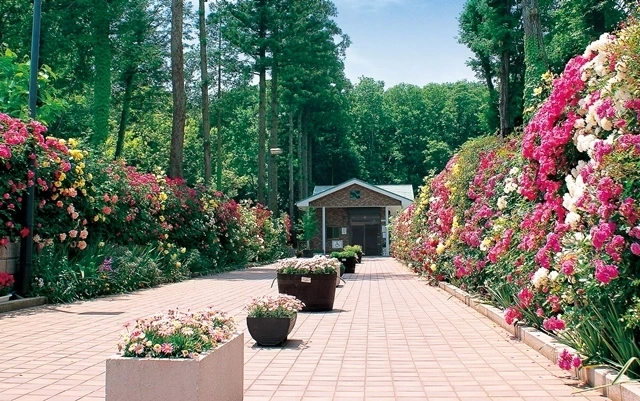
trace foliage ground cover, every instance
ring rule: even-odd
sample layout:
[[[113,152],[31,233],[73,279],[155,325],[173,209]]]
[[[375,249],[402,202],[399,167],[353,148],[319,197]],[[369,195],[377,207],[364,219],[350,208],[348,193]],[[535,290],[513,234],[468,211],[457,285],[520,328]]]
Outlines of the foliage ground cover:
[[[189,186],[183,181],[170,179],[159,172],[143,172],[122,163],[104,160],[85,149],[76,141],[46,137],[46,128],[36,121],[27,123],[0,113],[0,221],[0,246],[27,237],[30,231],[23,226],[21,210],[27,186],[33,184],[36,188],[36,208],[33,238],[37,253],[34,265],[33,295],[45,295],[53,302],[66,301],[131,290],[184,279],[194,273],[204,273],[232,266],[243,266],[249,262],[274,260],[286,254],[291,224],[287,215],[277,217],[261,206],[245,202],[239,203],[220,192],[208,190],[202,186]],[[26,175],[29,158],[35,159],[36,173]]]
[[[640,24],[633,22],[615,35],[605,34],[568,62],[563,73],[552,81],[548,98],[540,105],[523,133],[507,139],[483,138],[470,141],[452,158],[441,173],[428,179],[415,204],[395,219],[393,226],[393,256],[406,261],[415,271],[435,280],[448,280],[468,290],[483,294],[505,309],[507,323],[522,321],[555,334],[586,357],[585,363],[604,362],[620,367],[633,358],[640,357],[640,210],[640,88]],[[560,361],[563,368],[580,365],[580,358],[566,354]]]

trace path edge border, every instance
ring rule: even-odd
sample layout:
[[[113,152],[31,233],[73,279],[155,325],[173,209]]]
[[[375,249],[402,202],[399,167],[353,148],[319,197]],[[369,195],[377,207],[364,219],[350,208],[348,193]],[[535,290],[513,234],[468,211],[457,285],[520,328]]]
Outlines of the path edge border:
[[[438,287],[489,319],[496,324],[530,347],[544,356],[556,365],[559,354],[565,349],[572,353],[577,353],[574,349],[562,344],[552,337],[534,328],[521,325],[509,325],[505,322],[502,310],[482,302],[482,300],[449,283],[439,282]],[[619,372],[608,366],[590,366],[579,369],[573,367],[571,372],[574,377],[578,377],[590,386],[595,387],[611,384]],[[615,385],[597,389],[602,395],[609,397],[613,401],[640,401],[640,382],[627,382],[632,380],[624,374]]]
[[[26,298],[9,301],[0,303],[0,313],[11,312],[27,308],[44,305],[46,304],[46,297],[33,297],[31,298]]]

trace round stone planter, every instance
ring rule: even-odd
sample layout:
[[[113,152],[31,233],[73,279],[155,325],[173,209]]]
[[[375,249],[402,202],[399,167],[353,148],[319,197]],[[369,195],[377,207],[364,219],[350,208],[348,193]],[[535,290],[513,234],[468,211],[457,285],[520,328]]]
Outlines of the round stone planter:
[[[294,327],[297,319],[297,314],[290,318],[262,317],[247,317],[247,325],[249,333],[259,346],[282,346],[287,339],[288,335]]]
[[[169,400],[192,401],[239,401],[243,400],[244,334],[239,334],[213,351],[200,355],[194,359],[125,358],[118,355],[107,359],[106,364],[106,401],[148,401]]]
[[[336,285],[339,279],[337,273],[327,274],[287,274],[277,273],[278,292],[294,296],[300,300],[306,305],[301,311],[329,311],[333,309]]]

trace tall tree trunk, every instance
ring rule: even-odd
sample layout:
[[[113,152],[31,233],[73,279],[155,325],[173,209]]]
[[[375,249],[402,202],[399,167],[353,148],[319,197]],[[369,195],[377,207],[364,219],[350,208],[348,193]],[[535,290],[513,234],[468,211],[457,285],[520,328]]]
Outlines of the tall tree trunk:
[[[510,119],[509,96],[509,71],[510,53],[508,50],[504,49],[501,54],[500,77],[500,94],[499,101],[500,123],[500,131],[499,133],[500,137],[504,138],[510,134],[512,130]]]
[[[207,63],[206,28],[205,16],[206,12],[205,5],[205,0],[199,0],[199,31],[200,35],[201,81],[202,105],[202,121],[204,164],[204,184],[208,187],[210,183],[212,174],[211,157],[211,145],[209,105],[209,84]]]
[[[125,79],[125,90],[121,115],[114,159],[119,159],[122,155],[124,146],[125,136],[129,113],[130,109],[135,71],[132,67],[126,72]]]
[[[309,197],[309,192],[310,186],[312,179],[312,138],[307,129],[306,137],[308,142],[307,147],[307,155],[308,159],[307,164],[307,169],[305,183],[305,197]]]
[[[217,80],[217,97],[218,101],[217,114],[217,138],[216,161],[216,190],[221,191],[222,189],[222,171],[223,167],[222,142],[222,106],[221,102],[222,96],[222,38],[221,23],[219,20],[218,27],[218,57]]]
[[[183,178],[183,168],[182,170],[185,127],[186,113],[186,98],[184,76],[184,61],[182,37],[183,35],[183,20],[184,0],[172,0],[171,6],[172,16],[171,49],[172,83],[173,105],[173,120],[170,153],[170,163],[168,176],[171,178]]]
[[[289,186],[288,184],[289,192],[289,214],[293,219],[294,213],[294,181],[293,158],[294,148],[293,140],[294,128],[293,117],[293,113],[289,113],[289,146],[288,159],[289,181]]]
[[[524,105],[524,120],[525,124],[529,120],[533,113],[532,106],[534,103],[534,90],[539,84],[541,80],[541,76],[548,70],[548,61],[544,46],[539,10],[538,0],[522,0],[524,32],[525,70]]]
[[[105,143],[109,133],[109,120],[111,96],[111,47],[109,35],[110,31],[110,23],[109,0],[96,0],[92,21],[94,40],[94,64],[95,68],[94,89],[93,120],[93,133],[91,141],[93,145],[100,146]]]
[[[271,76],[271,80],[270,125],[269,149],[274,149],[278,147],[277,137],[278,133],[278,68],[276,60],[274,59]],[[277,155],[271,153],[270,150],[269,155],[270,159],[268,176],[269,180],[269,208],[274,214],[278,211],[277,192],[277,181],[278,175],[277,170]]]
[[[301,183],[302,181],[301,190],[301,198],[306,198],[308,193],[308,140],[307,133],[304,126],[304,115],[301,115],[300,119],[301,141],[302,152],[301,159]]]
[[[258,4],[260,14],[258,31],[259,39],[259,55],[257,60],[259,73],[259,111],[258,166],[258,190],[257,192],[258,202],[264,205],[266,204],[265,189],[265,155],[266,133],[266,42],[266,31],[267,27],[266,12],[266,0],[260,0]]]
[[[298,173],[298,195],[299,199],[303,199],[304,197],[303,185],[304,167],[305,164],[303,154],[303,145],[302,122],[302,108],[298,111],[297,122],[298,127],[297,144]]]
[[[499,127],[500,122],[499,103],[499,94],[495,87],[493,83],[493,78],[494,78],[492,66],[488,56],[478,56],[481,63],[482,70],[489,93],[490,105],[490,119],[489,124],[492,129]]]

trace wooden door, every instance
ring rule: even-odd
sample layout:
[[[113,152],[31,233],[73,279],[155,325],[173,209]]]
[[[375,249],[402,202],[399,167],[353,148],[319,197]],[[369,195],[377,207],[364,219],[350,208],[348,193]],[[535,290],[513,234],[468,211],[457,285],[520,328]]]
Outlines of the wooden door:
[[[381,227],[378,223],[374,225],[364,225],[364,242],[363,251],[365,255],[377,256],[381,255]]]

